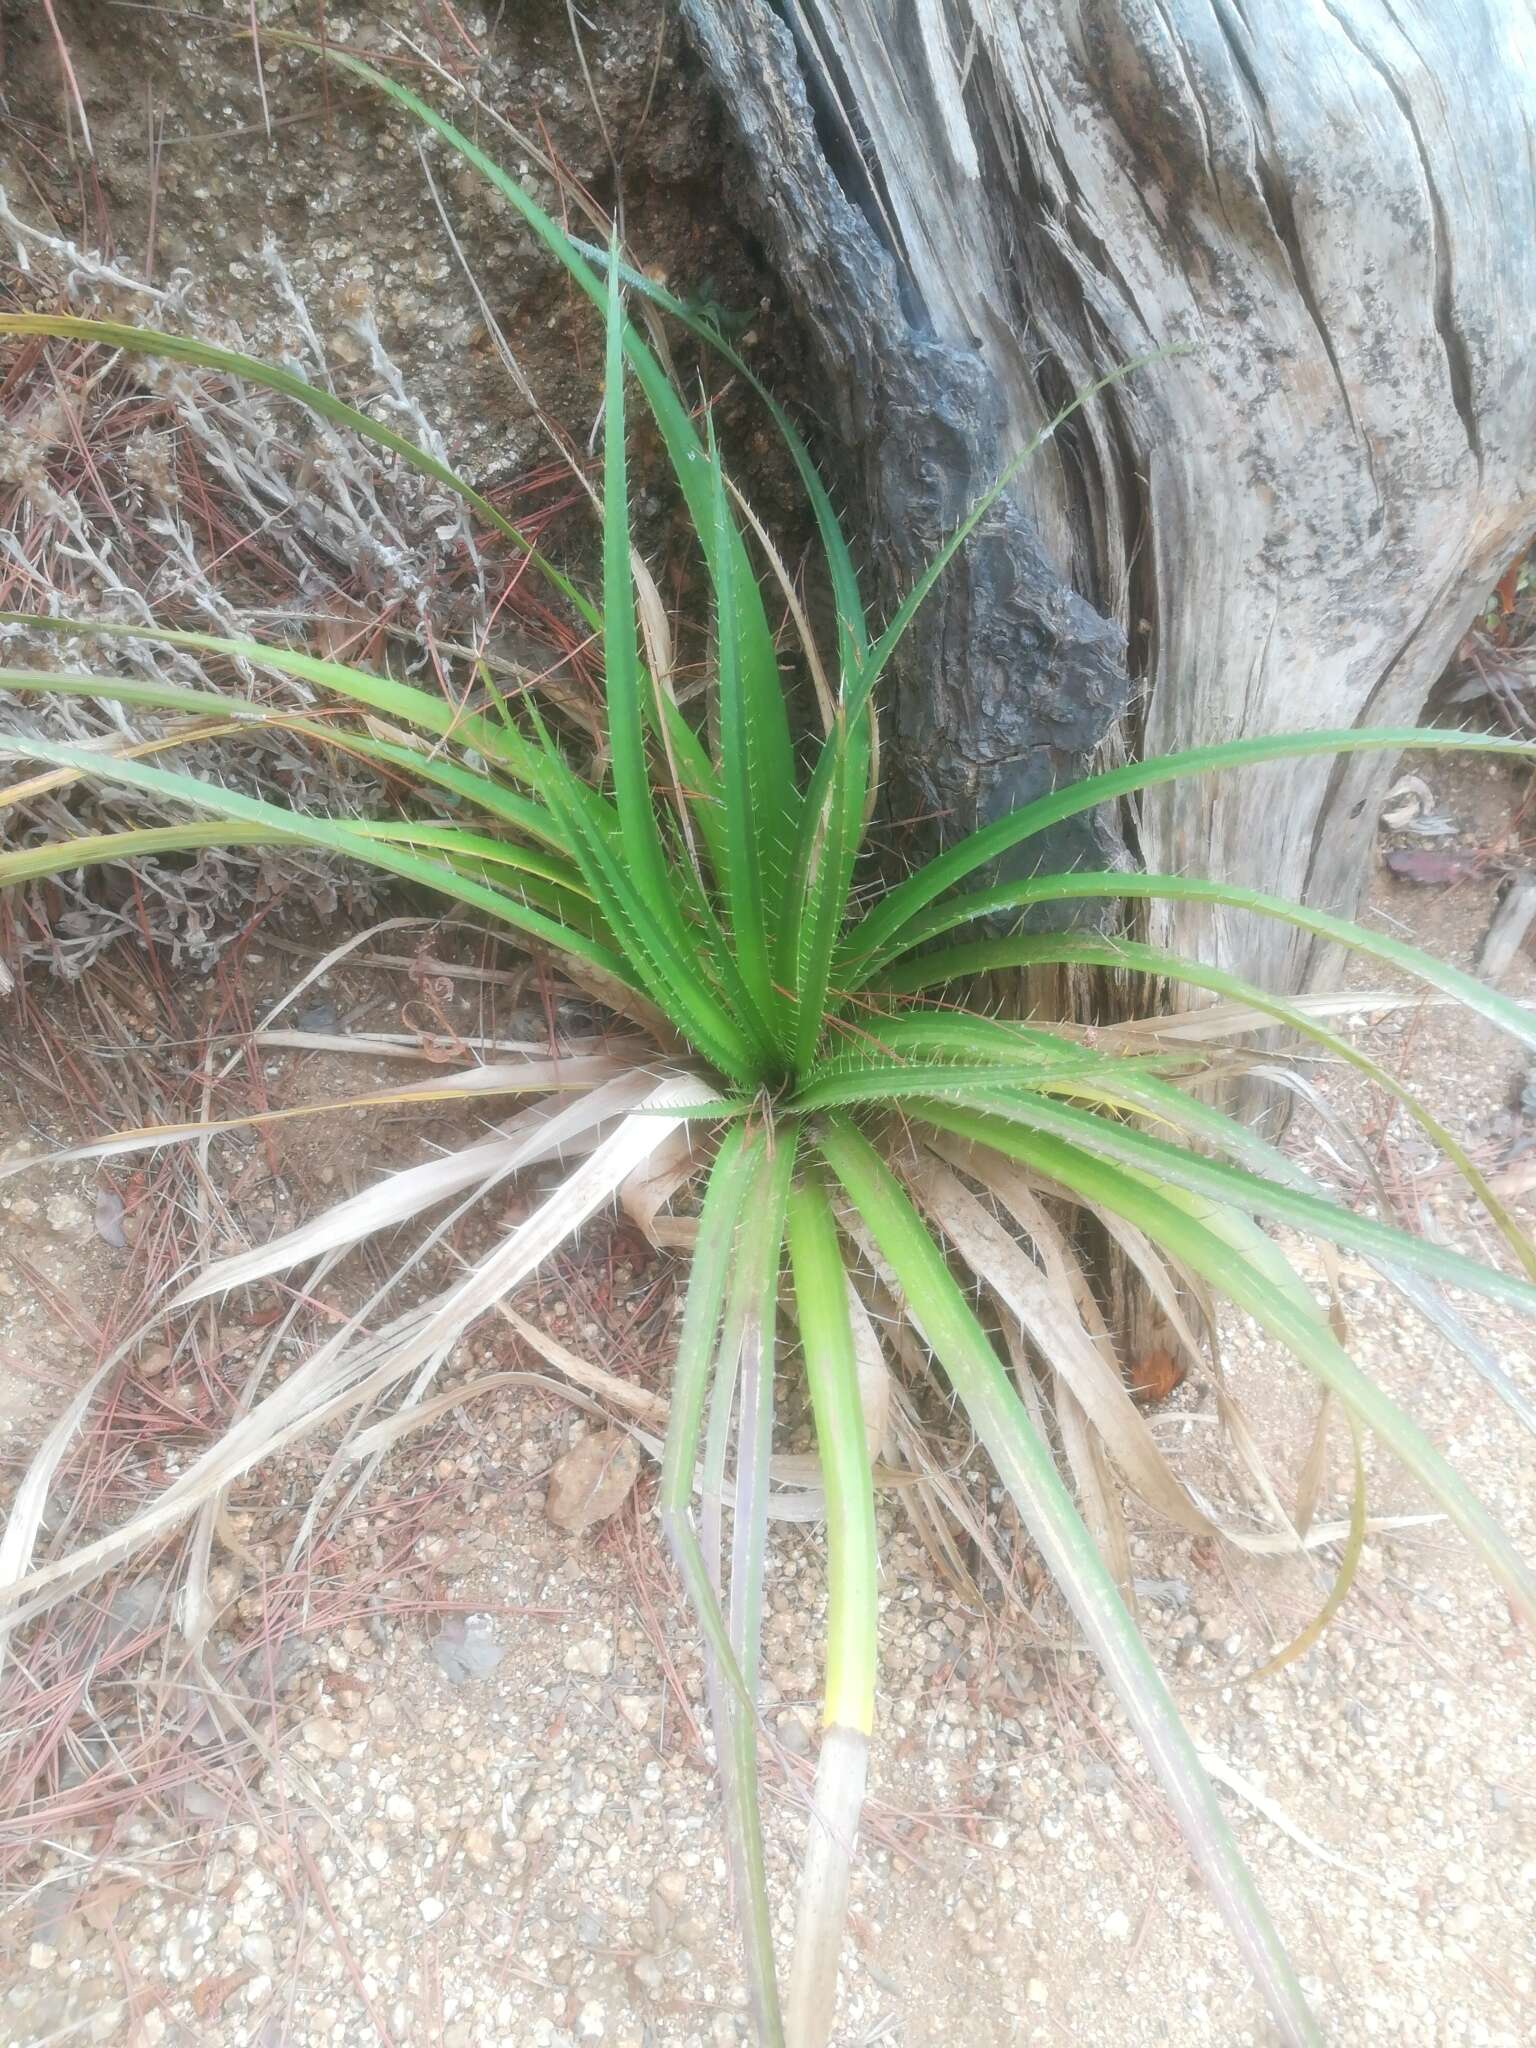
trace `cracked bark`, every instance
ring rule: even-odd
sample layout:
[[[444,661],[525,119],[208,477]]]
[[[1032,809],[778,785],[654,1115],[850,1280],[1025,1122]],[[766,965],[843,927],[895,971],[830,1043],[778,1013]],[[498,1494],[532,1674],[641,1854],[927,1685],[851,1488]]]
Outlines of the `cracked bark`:
[[[994,815],[1079,766],[1114,728],[1147,752],[1294,726],[1410,722],[1499,570],[1536,528],[1536,17],[1516,0],[1092,0],[682,0],[749,165],[750,204],[817,350],[858,513],[888,596],[908,583],[941,529],[1074,388],[1149,348],[1180,348],[1108,393],[1028,468],[1009,504],[934,602],[893,681],[894,756],[951,830]],[[1147,864],[1241,880],[1349,913],[1357,907],[1387,761],[1275,765],[1154,795],[1136,823]],[[1157,935],[1283,988],[1327,971],[1304,934],[1173,907]],[[1103,853],[1089,835],[1050,854]]]

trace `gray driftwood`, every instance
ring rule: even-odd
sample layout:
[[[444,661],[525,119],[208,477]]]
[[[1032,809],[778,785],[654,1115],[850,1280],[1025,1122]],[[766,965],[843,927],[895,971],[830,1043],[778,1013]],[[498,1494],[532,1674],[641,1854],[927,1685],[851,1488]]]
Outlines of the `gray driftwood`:
[[[889,591],[906,583],[948,522],[1070,392],[1117,362],[1177,347],[1101,398],[1039,458],[933,607],[893,681],[896,755],[954,827],[991,815],[1078,766],[1130,706],[1129,743],[1150,750],[1290,727],[1411,721],[1491,581],[1536,525],[1536,21],[1526,0],[781,0],[682,0],[750,167],[751,204],[819,354],[833,426],[848,448],[853,521],[871,543]],[[1185,784],[1143,805],[1139,848],[1150,866],[1198,870],[1353,910],[1388,763],[1363,757]],[[1319,968],[1299,934],[1237,919],[1212,933],[1173,913],[1164,930],[1276,985],[1297,984]]]
[[[1536,872],[1525,870],[1514,875],[1501,893],[1488,927],[1479,945],[1474,964],[1478,975],[1495,985],[1505,978],[1536,922]]]

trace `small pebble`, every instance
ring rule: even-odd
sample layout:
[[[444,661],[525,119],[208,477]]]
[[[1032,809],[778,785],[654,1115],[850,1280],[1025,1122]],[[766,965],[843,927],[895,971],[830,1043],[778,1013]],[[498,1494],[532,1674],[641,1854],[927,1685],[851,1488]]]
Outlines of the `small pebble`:
[[[613,1654],[611,1645],[605,1638],[592,1638],[571,1646],[564,1655],[563,1667],[567,1672],[599,1678],[607,1677],[612,1670]]]
[[[347,1756],[351,1744],[346,1731],[338,1722],[325,1715],[313,1715],[303,1723],[302,1738],[323,1756],[338,1760]]]

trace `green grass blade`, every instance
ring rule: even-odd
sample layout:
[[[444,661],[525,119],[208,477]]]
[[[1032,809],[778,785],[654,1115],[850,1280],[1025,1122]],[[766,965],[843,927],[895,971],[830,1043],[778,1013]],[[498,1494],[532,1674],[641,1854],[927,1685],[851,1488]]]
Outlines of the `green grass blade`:
[[[768,411],[794,463],[811,506],[825,556],[836,611],[840,670],[845,677],[856,673],[870,641],[857,574],[836,512],[804,441],[777,400],[714,324],[642,273],[621,265],[623,280],[632,290],[664,311],[731,366],[745,380]],[[599,268],[609,263],[609,252],[572,237],[574,248]]]
[[[440,855],[455,873],[514,890],[519,898],[577,932],[582,932],[599,943],[611,945],[612,936],[579,879],[575,888],[567,887],[561,875],[548,873],[555,864],[511,843],[487,837],[463,827],[411,821],[348,820],[348,828],[370,841],[380,841]]]
[[[591,908],[591,898],[575,871],[535,850],[482,833],[466,825],[425,820],[377,820],[366,818],[346,820],[348,828],[367,837],[425,847],[432,850],[482,862],[491,867],[501,867],[554,884]]]
[[[596,307],[606,313],[609,286],[562,228],[488,155],[410,89],[333,44],[323,47],[304,38],[288,37],[383,93],[444,141],[513,208]],[[718,582],[708,464],[702,441],[666,371],[628,323],[621,328],[621,346],[640,383],[688,507],[691,525],[706,554],[712,582]],[[735,588],[739,656],[744,673],[778,676],[773,635],[745,547],[732,521],[730,530],[731,574]],[[787,716],[780,696],[772,756],[761,764],[760,804],[781,817],[781,828],[771,836],[787,862],[798,802]]]
[[[735,1282],[728,1305],[717,1370],[717,1393],[728,1425],[730,1401],[727,1375],[739,1360],[741,1392],[734,1488],[728,1632],[750,1705],[718,1673],[711,1688],[717,1704],[717,1741],[731,1825],[729,1831],[738,1896],[746,1902],[754,2011],[760,2040],[772,2029],[778,1997],[771,1947],[766,1937],[770,1910],[761,1827],[757,1731],[757,1703],[771,1457],[777,1301],[789,1187],[795,1164],[794,1144],[771,1146],[748,1191]],[[708,1516],[713,1480],[706,1455],[705,1503]]]
[[[401,770],[413,780],[435,785],[477,805],[505,823],[562,853],[566,846],[546,807],[505,789],[488,773],[465,769],[444,758],[333,725],[309,714],[265,710],[248,704],[235,696],[82,673],[39,672],[0,669],[0,688],[20,694],[100,698],[110,702],[201,715],[216,714],[236,731],[280,730]],[[365,702],[370,698],[351,688],[346,693]],[[186,743],[197,744],[201,735],[191,734]],[[574,885],[576,878],[572,869],[565,878]],[[470,744],[474,735],[460,735]],[[452,716],[444,715],[445,730]]]
[[[23,757],[76,770],[88,778],[172,798],[237,822],[274,831],[285,838],[349,856],[477,908],[556,951],[586,961],[631,987],[635,981],[627,961],[609,948],[535,910],[516,897],[455,873],[451,868],[329,820],[300,814],[185,774],[81,749],[11,734],[6,746]],[[109,850],[97,859],[116,858]]]
[[[845,1925],[853,1855],[866,1781],[874,1711],[878,1598],[874,1494],[842,1248],[832,1207],[820,1179],[808,1174],[791,1197],[788,1222],[793,1283],[826,1502],[828,1604],[824,1726],[797,1918],[796,1946],[788,2003],[790,2033],[798,2048],[819,2048],[830,2033]]]
[[[1367,1077],[1399,1103],[1429,1139],[1456,1168],[1529,1276],[1536,1279],[1536,1247],[1460,1143],[1397,1077],[1295,1005],[1223,969],[1133,941],[1099,935],[1067,933],[1030,939],[1030,964],[1088,964],[1154,976],[1204,989],[1269,1015]]]
[[[678,892],[678,900],[690,949],[695,951],[716,985],[725,1004],[757,1046],[764,1071],[774,1070],[783,1057],[772,1019],[764,1016],[742,973],[735,948],[711,893],[688,859],[675,856],[671,870]],[[724,873],[724,848],[722,842],[720,863],[714,872]],[[771,993],[774,1001],[782,1003],[776,992]]]
[[[1241,1121],[1153,1078],[1141,1066],[1134,1075],[1116,1073],[1094,1099],[1111,1106],[1145,1111],[1268,1174],[1287,1179],[1295,1186],[1321,1194],[1313,1178]],[[1417,1273],[1377,1253],[1365,1253],[1366,1260],[1445,1338],[1529,1431],[1536,1434],[1536,1408],[1434,1286]],[[1283,1286],[1294,1285],[1295,1275],[1273,1242],[1255,1228],[1236,1239],[1238,1226],[1247,1222],[1231,1211],[1221,1211],[1221,1233],[1237,1243],[1244,1256]],[[1529,1273],[1532,1266],[1532,1247],[1515,1220],[1494,1197],[1488,1205],[1491,1220],[1506,1231]],[[1348,1132],[1359,1158],[1379,1189],[1378,1197],[1386,1207],[1388,1200],[1361,1141]],[[1169,1189],[1170,1199],[1185,1192]]]
[[[766,1163],[764,1135],[736,1124],[727,1131],[706,1185],[673,1375],[670,1412],[659,1497],[663,1529],[721,1675],[721,1682],[736,1704],[719,1749],[723,1758],[729,1745],[732,1765],[727,1774],[731,1830],[740,1847],[748,1887],[741,1902],[760,2037],[770,2048],[782,2048],[783,2034],[776,1989],[771,1912],[763,1869],[760,1818],[755,1791],[755,1713],[752,1698],[706,1566],[692,1514],[694,1475],[716,1342],[750,1191],[759,1185]]]
[[[210,634],[112,622],[74,620],[0,611],[0,622],[67,637],[77,635],[142,640],[225,655],[286,674],[382,712],[392,720],[474,749],[527,787],[540,788],[545,753],[510,725],[504,703],[500,720],[464,711],[441,698],[384,676],[264,643]],[[216,695],[106,677],[63,678],[46,672],[25,676],[10,672],[32,690],[76,691],[76,686],[112,700],[205,711],[222,707],[223,715],[261,720],[261,711],[232,697],[227,703]],[[669,734],[689,786],[687,793],[712,849],[719,851],[718,788],[713,766],[681,714],[668,702]]]
[[[1272,735],[1179,752],[1089,777],[1022,807],[965,838],[887,894],[852,934],[845,958],[866,979],[869,963],[887,958],[916,941],[908,933],[922,911],[956,885],[1052,825],[1125,795],[1170,781],[1270,762],[1318,755],[1413,748],[1495,754],[1536,762],[1536,746],[1520,741],[1465,733],[1407,728],[1378,728]]]
[[[797,1010],[793,1063],[796,1073],[805,1074],[813,1063],[829,1018],[828,990],[863,832],[863,807],[869,772],[870,748],[867,712],[850,717],[840,704],[834,725],[823,746],[801,810],[799,836],[785,900],[778,957],[779,980],[792,991]]]
[[[867,1055],[878,1046],[898,1058],[949,1057],[978,1060],[989,1058],[1012,1062],[1023,1059],[1051,1062],[1073,1056],[1075,1048],[1055,1031],[983,1015],[930,1009],[861,1016],[848,1032],[849,1056]]]
[[[989,1125],[1001,1119],[1059,1138],[1095,1156],[1115,1161],[1251,1214],[1285,1221],[1324,1239],[1376,1253],[1447,1282],[1529,1310],[1536,1309],[1536,1286],[1394,1227],[1354,1213],[1336,1204],[1160,1140],[1124,1122],[1054,1101],[1021,1088],[982,1107]],[[962,1136],[991,1140],[971,1126],[972,1112],[935,1104],[921,1113],[929,1120]]]
[[[625,430],[622,312],[615,278],[606,309],[604,404],[603,589],[606,737],[612,761],[615,799],[624,855],[632,881],[651,918],[673,923],[677,911],[656,819],[646,747],[638,629],[633,592]]]
[[[294,835],[277,829],[218,820],[168,826],[133,829],[41,844],[0,854],[0,887],[19,885],[88,865],[217,847],[258,846],[294,843]]]
[[[279,729],[401,771],[412,780],[439,787],[485,810],[500,821],[564,854],[567,844],[546,807],[501,786],[489,773],[463,768],[441,756],[345,730],[307,716],[260,710],[234,696],[87,674],[0,670],[0,686],[20,693],[94,696],[121,703],[194,714],[216,714],[238,729]],[[230,641],[207,635],[169,635],[173,639],[223,653],[239,653],[374,706],[446,735],[453,726],[453,708],[393,681],[250,642]],[[560,890],[579,896],[584,893],[579,871],[570,862],[516,848],[505,842],[485,842],[485,857],[543,876]],[[114,844],[92,849],[89,860],[132,858],[135,847],[120,834]],[[474,720],[462,720],[457,736],[469,743],[483,736]],[[602,939],[604,934],[592,930],[590,912],[576,918],[576,928]],[[78,857],[56,859],[53,871],[80,864]],[[385,837],[397,828],[374,824],[365,829]],[[535,891],[530,897],[548,910],[554,900]],[[59,843],[60,856],[84,840]],[[198,843],[216,843],[217,829],[202,827],[212,835]],[[161,638],[160,633],[135,631],[135,637]]]
[[[226,656],[284,674],[386,715],[392,721],[473,748],[525,785],[537,788],[542,770],[542,751],[501,722],[461,710],[441,698],[382,675],[262,642],[191,631],[0,612],[0,625],[12,624],[63,637],[82,636],[146,641]],[[111,700],[261,722],[270,714],[238,697],[110,676],[7,670],[0,673],[0,685],[38,692],[96,695]]]
[[[866,1070],[883,1055],[889,1068],[919,1070],[933,1062],[988,1065],[1002,1078],[1034,1079],[1052,1070],[1081,1067],[1087,1050],[1082,1043],[1057,1031],[982,1015],[917,1009],[897,1016],[869,1015],[846,1032],[847,1050],[826,1056],[807,1077],[807,1085]],[[1151,1072],[1183,1067],[1202,1072],[1210,1062],[1205,1050],[1158,1050],[1153,1053],[1158,1062]],[[1140,1060],[1143,1056],[1116,1053],[1113,1058]]]
[[[596,796],[551,750],[546,797],[596,903],[630,966],[630,979],[648,993],[676,1030],[737,1085],[753,1086],[761,1054],[719,999],[703,970],[708,948],[674,940],[672,933],[656,920],[627,872],[615,831]]]
[[[708,436],[715,518],[717,695],[719,708],[720,774],[725,816],[725,862],[720,878],[740,970],[764,1023],[777,1037],[776,1022],[785,1005],[772,984],[765,907],[765,870],[781,861],[782,853],[764,845],[764,837],[777,823],[776,813],[758,801],[757,765],[772,753],[763,736],[764,713],[758,690],[750,687],[740,660],[732,554],[728,537],[729,516],[724,479],[711,421]],[[776,715],[783,715],[776,676],[773,683]]]
[[[1420,1429],[1347,1354],[1298,1280],[1287,1291],[1253,1266],[1218,1229],[1219,1215],[1206,1221],[1182,1204],[1168,1200],[1169,1190],[1149,1178],[1092,1155],[1053,1136],[992,1123],[981,1140],[1067,1188],[1092,1205],[1123,1218],[1252,1317],[1344,1402],[1421,1482],[1460,1527],[1509,1594],[1528,1625],[1536,1627],[1536,1575],[1514,1549],[1507,1535]]]
[[[796,1304],[827,1504],[828,1596],[828,1644],[824,1721],[869,1735],[873,1725],[877,1591],[877,1564],[873,1493],[853,1334],[848,1310],[843,1254],[835,1219],[824,1186],[808,1175],[789,1197],[788,1237]]]
[[[763,1041],[767,1027],[754,1012],[745,1032],[720,1003],[710,1000],[699,986],[695,953],[709,950],[709,934],[685,929],[679,905],[681,882],[669,865],[659,830],[650,777],[638,632],[632,580],[625,432],[623,322],[615,271],[606,309],[603,557],[607,736],[612,763],[620,842],[615,856],[602,832],[588,843],[614,903],[623,905],[623,919],[613,923],[635,962],[651,979],[653,996],[705,1050],[734,1047],[729,1073],[740,1079],[751,1066],[750,1040]],[[579,813],[591,810],[589,799],[573,777],[566,780],[570,800]],[[734,963],[717,957],[714,965],[735,983]]]
[[[1091,871],[1046,876],[969,896],[934,913],[934,932],[1003,909],[1021,909],[1046,901],[1135,899],[1202,902],[1249,911],[1284,922],[1396,968],[1449,995],[1526,1046],[1536,1050],[1536,1013],[1427,953],[1345,919],[1246,888],[1181,876]],[[1018,940],[999,938],[914,958],[879,973],[877,985],[890,993],[928,987],[940,981],[1018,964],[1025,958]]]
[[[1093,1650],[1099,1657],[1154,1765],[1205,1880],[1240,1944],[1287,2042],[1314,2048],[1322,2041],[1295,1974],[1241,1857],[1181,1718],[1053,1463],[934,1240],[889,1170],[850,1124],[833,1119],[820,1140],[821,1150],[900,1283],[909,1311],[946,1374]]]
[[[530,559],[540,572],[595,630],[599,620],[593,608],[575,587],[502,513],[447,465],[404,436],[283,367],[189,337],[124,323],[41,313],[0,313],[0,333],[71,339],[211,370],[290,398],[331,425],[343,428],[395,455],[414,471],[444,486]]]
[[[327,745],[370,762],[392,767],[410,780],[438,788],[483,811],[498,822],[553,850],[544,856],[549,874],[574,891],[583,887],[565,839],[547,807],[511,792],[484,771],[463,767],[439,753],[420,751],[400,744],[323,725],[306,724],[297,729]]]
[[[742,1673],[755,1702],[758,1696],[774,1414],[775,1365],[778,1353],[778,1298],[790,1185],[797,1148],[791,1143],[773,1149],[768,1167],[753,1190],[752,1255],[743,1262],[749,1289],[747,1320],[743,1338],[732,1557],[730,1632]]]
[[[832,1074],[821,1071],[795,1090],[785,1107],[799,1114],[862,1103],[894,1103],[915,1098],[938,1100],[976,1096],[1030,1099],[1031,1092],[1049,1089],[1111,1090],[1122,1082],[1128,1089],[1133,1073],[1158,1073],[1160,1058],[1152,1054],[1147,1061],[1116,1059],[1079,1050],[1077,1057],[1030,1073],[1013,1071],[994,1062],[974,1066],[934,1061],[906,1067],[867,1064]]]

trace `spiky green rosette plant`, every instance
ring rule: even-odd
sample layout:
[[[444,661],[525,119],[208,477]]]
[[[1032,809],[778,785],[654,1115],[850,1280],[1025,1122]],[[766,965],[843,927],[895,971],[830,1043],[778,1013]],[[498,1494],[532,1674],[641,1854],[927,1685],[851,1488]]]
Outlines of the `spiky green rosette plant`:
[[[588,774],[528,703],[471,713],[394,678],[250,640],[31,618],[33,629],[172,643],[300,680],[375,722],[284,715],[288,728],[409,777],[439,814],[342,823],[241,796],[140,749],[107,754],[13,736],[8,747],[40,764],[188,803],[198,822],[41,845],[0,857],[0,882],[216,843],[307,843],[357,858],[476,911],[606,1002],[630,1034],[432,1084],[544,1097],[463,1155],[399,1174],[274,1243],[215,1265],[176,1298],[184,1303],[328,1253],[451,1195],[468,1201],[533,1159],[579,1157],[561,1188],[450,1288],[380,1329],[353,1318],[129,1525],[63,1558],[32,1562],[40,1502],[24,1496],[0,1549],[12,1622],[194,1509],[271,1448],[408,1382],[416,1401],[463,1332],[602,1205],[629,1189],[696,1190],[696,1224],[659,1495],[666,1534],[707,1639],[718,1744],[760,2039],[804,2048],[827,2039],[874,1705],[878,1567],[872,1473],[894,1387],[887,1346],[893,1317],[958,1399],[1133,1724],[1287,2041],[1319,2039],[1298,1984],[1126,1602],[1121,1481],[1182,1529],[1271,1553],[1301,1542],[1276,1502],[1272,1535],[1222,1527],[1184,1490],[1128,1396],[1063,1220],[1074,1207],[1096,1215],[1134,1261],[1192,1354],[1213,1300],[1232,1301],[1286,1347],[1360,1430],[1374,1431],[1468,1535],[1526,1617],[1536,1616],[1536,1583],[1499,1528],[1410,1418],[1352,1361],[1259,1220],[1281,1220],[1378,1261],[1447,1330],[1457,1328],[1434,1283],[1536,1307],[1536,1253],[1457,1144],[1395,1081],[1297,1005],[1145,944],[1081,934],[996,936],[1000,916],[1067,900],[1194,900],[1289,922],[1402,971],[1534,1045],[1536,1022],[1495,992],[1387,937],[1254,891],[1170,875],[1074,872],[977,887],[977,879],[1054,822],[1157,783],[1285,758],[1414,745],[1532,756],[1514,742],[1446,732],[1350,731],[1258,739],[1136,764],[1062,790],[986,827],[883,892],[860,866],[875,769],[874,692],[894,646],[981,507],[882,631],[870,629],[840,526],[797,435],[768,399],[813,507],[836,612],[835,658],[804,651],[821,688],[824,736],[796,746],[773,629],[718,452],[623,309],[626,270],[572,242],[494,163],[411,92],[332,51],[485,175],[602,311],[606,326],[602,604],[543,566],[603,645],[607,767]],[[1482,1266],[1329,1201],[1296,1168],[1186,1086],[1222,1063],[1211,1020],[1240,1032],[1279,1022],[1371,1076],[1455,1162],[1505,1241],[1520,1278]],[[774,1459],[774,1386],[789,1316],[814,1412],[827,1541],[826,1712],[787,1998],[777,1988],[758,1811],[758,1642]],[[652,589],[631,542],[624,421],[633,381],[675,469],[714,599],[712,739],[679,712],[646,620]],[[982,1016],[951,996],[991,969],[1067,961],[1112,966],[1214,993],[1201,1039],[1076,1031]],[[449,486],[518,546],[521,538],[443,463],[287,371],[165,333],[42,315],[0,321],[7,331],[68,336],[231,373],[285,394]],[[102,674],[0,674],[11,693],[78,692],[233,727],[270,717],[241,700]],[[1365,1528],[1358,1488],[1340,1584]],[[646,286],[659,306],[701,332],[687,308]]]

